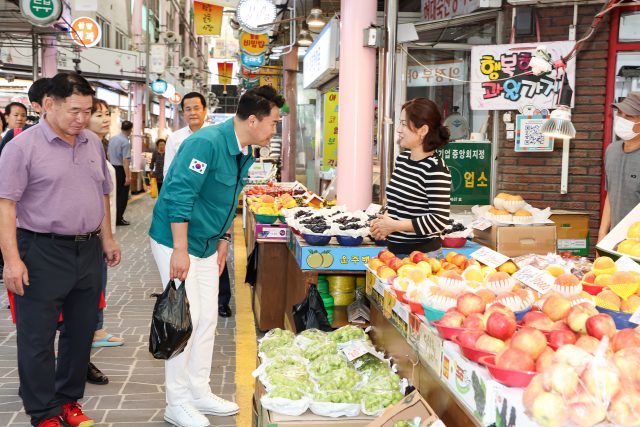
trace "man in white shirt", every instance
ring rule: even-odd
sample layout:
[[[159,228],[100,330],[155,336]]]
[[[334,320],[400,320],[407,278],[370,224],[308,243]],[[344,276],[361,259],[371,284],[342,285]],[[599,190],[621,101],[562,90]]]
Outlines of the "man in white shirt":
[[[202,94],[195,92],[191,92],[184,96],[181,102],[181,107],[188,126],[180,129],[170,135],[167,139],[166,143],[164,165],[163,170],[165,178],[174,157],[183,141],[193,133],[209,125],[205,123],[206,111],[206,100]]]

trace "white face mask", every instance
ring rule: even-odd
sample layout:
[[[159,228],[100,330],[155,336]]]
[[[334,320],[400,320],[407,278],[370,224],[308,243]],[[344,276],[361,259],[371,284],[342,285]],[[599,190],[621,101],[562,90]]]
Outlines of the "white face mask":
[[[633,128],[636,123],[624,118],[617,116],[614,126],[614,130],[617,136],[624,141],[627,141],[632,139],[639,135],[640,135],[640,132],[637,133],[633,131]]]

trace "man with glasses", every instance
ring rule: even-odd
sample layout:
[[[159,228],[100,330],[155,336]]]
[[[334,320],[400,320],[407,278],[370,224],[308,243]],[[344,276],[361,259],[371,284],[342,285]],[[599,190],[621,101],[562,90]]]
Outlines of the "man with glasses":
[[[615,134],[623,141],[617,141],[610,144],[605,153],[605,189],[607,193],[601,219],[598,241],[599,242],[623,219],[640,203],[640,91],[632,92],[621,102],[610,105],[618,110],[614,126]]]

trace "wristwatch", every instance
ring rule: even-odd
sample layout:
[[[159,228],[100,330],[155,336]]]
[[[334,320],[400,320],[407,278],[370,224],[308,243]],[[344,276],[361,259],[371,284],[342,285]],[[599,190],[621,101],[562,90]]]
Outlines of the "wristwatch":
[[[225,241],[229,243],[230,243],[231,239],[231,235],[230,233],[226,233],[219,239]]]

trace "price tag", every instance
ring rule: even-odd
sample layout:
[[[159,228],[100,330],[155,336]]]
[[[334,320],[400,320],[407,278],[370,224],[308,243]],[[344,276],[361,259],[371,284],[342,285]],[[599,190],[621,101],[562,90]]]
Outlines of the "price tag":
[[[348,360],[348,361],[352,361],[357,358],[367,353],[369,353],[383,360],[374,348],[368,344],[363,340],[354,340],[349,343],[344,347],[342,349]]]
[[[640,273],[640,265],[634,261],[627,255],[622,255],[615,263],[617,267],[618,271],[634,271]]]
[[[471,256],[477,260],[490,267],[495,268],[507,262],[510,258],[506,256],[496,252],[488,248],[484,247],[472,253]]]
[[[480,219],[477,219],[472,222],[472,228],[482,231],[486,229],[491,227],[493,225],[489,222],[486,222]]]
[[[409,314],[405,305],[401,303],[398,301],[392,309],[393,312],[401,319],[406,323],[408,324],[409,322]]]
[[[370,206],[366,209],[365,213],[370,216],[377,214],[382,209],[382,205],[372,203],[372,204],[368,205]]]
[[[513,277],[528,286],[542,294],[546,293],[551,289],[555,279],[553,276],[544,271],[538,269],[532,266],[526,266],[525,268],[514,273]]]
[[[630,318],[629,317],[629,322],[636,324],[640,324],[640,308],[639,306]]]

